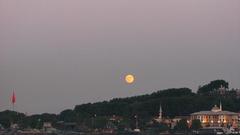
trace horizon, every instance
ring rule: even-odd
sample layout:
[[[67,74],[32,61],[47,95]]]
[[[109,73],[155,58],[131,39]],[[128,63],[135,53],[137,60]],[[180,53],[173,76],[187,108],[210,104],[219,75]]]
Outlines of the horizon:
[[[9,109],[3,110],[0,112],[7,111],[14,111],[16,112],[25,114],[27,116],[37,115],[48,114],[54,114],[58,115],[62,112],[66,110],[74,110],[75,107],[80,105],[87,104],[93,104],[101,102],[106,102],[104,101],[110,102],[111,100],[118,99],[122,99],[131,98],[137,96],[137,97],[140,96],[147,95],[151,94],[150,95],[156,92],[169,90],[172,89],[179,89],[186,88],[191,90],[191,92],[197,94],[197,91],[193,91],[193,90],[187,87],[182,87],[180,88],[169,88],[160,90],[152,91],[151,93],[147,93],[139,95],[137,95],[126,97],[116,97],[111,99],[105,100],[94,102],[88,102],[74,105],[72,108],[64,108],[66,109],[59,111],[61,112],[51,113],[47,112],[37,113],[30,114],[27,112],[19,112],[16,110],[11,110]],[[240,88],[228,88],[228,90],[233,89],[237,90]],[[13,90],[14,96],[15,96],[15,92]],[[14,101],[14,105],[15,103],[17,101]],[[211,82],[214,81],[216,80],[212,80]],[[206,85],[205,83],[204,85]],[[15,97],[13,97],[15,98],[17,97]]]
[[[59,112],[55,113],[44,112],[40,113],[30,114],[26,112],[20,112],[16,110],[10,110],[8,109],[0,111],[0,112],[9,111],[13,111],[18,113],[22,113],[26,115],[27,116],[39,115],[46,114],[53,114],[58,115],[62,112],[68,110],[75,110],[73,109],[77,106],[80,106],[86,104],[90,104],[88,103],[92,104],[104,102],[106,101],[107,102],[111,102],[111,100],[118,99],[124,99],[128,98],[139,97],[145,95],[150,95],[156,92],[169,90],[174,89],[182,89],[187,88],[185,89],[190,89],[192,93],[198,94],[197,91],[193,91],[193,90],[187,87],[182,87],[180,88],[170,88],[159,90],[153,91],[152,93],[148,93],[140,95],[136,95],[127,97],[118,97],[107,100],[104,100],[95,102],[91,102],[79,104],[77,104],[71,108],[66,108],[63,110]],[[236,88],[226,88],[229,90],[231,89],[236,90],[240,90],[240,89]],[[221,100],[220,103],[221,105]],[[214,79],[213,81],[215,81]]]

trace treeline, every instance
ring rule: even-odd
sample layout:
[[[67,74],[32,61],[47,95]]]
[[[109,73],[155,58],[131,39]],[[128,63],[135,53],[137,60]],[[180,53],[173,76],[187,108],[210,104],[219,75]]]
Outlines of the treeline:
[[[0,123],[5,127],[9,127],[11,123],[18,123],[23,127],[40,128],[43,122],[52,122],[54,126],[58,121],[73,122],[90,127],[93,126],[90,122],[94,119],[95,123],[95,127],[101,128],[101,125],[107,124],[107,119],[115,115],[124,118],[123,123],[125,125],[131,126],[134,122],[134,117],[136,114],[139,118],[140,122],[143,125],[153,117],[158,115],[160,103],[163,110],[163,116],[172,118],[176,116],[183,116],[188,115],[194,112],[204,110],[210,110],[213,105],[217,104],[221,101],[223,105],[223,109],[236,112],[240,111],[240,99],[237,98],[237,94],[235,90],[228,90],[223,94],[218,92],[218,88],[223,87],[228,88],[228,82],[221,80],[215,80],[199,88],[195,94],[192,90],[188,88],[169,89],[165,90],[160,90],[151,94],[125,98],[118,98],[107,101],[78,105],[73,109],[64,110],[59,114],[46,114],[27,116],[23,114],[9,111],[0,112]]]

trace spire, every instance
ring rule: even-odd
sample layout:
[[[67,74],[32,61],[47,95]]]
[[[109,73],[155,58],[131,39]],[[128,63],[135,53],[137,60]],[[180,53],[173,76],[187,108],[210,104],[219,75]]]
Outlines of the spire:
[[[162,113],[162,108],[160,103],[160,108],[159,112]]]
[[[159,114],[159,119],[162,120],[162,107],[160,103]]]
[[[222,104],[220,99],[220,111],[222,111]]]

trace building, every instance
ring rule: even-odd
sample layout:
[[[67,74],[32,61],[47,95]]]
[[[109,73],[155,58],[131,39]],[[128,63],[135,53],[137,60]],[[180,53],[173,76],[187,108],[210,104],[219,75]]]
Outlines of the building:
[[[196,112],[191,114],[191,121],[195,119],[199,119],[202,124],[203,127],[234,127],[238,127],[238,118],[239,114],[234,112],[226,111],[225,112],[222,108],[221,102],[220,101],[220,106],[219,108],[216,104],[211,110],[212,111],[204,111]]]
[[[43,129],[44,133],[55,133],[57,130],[54,128],[53,128],[51,123],[49,122],[44,122],[43,125]]]

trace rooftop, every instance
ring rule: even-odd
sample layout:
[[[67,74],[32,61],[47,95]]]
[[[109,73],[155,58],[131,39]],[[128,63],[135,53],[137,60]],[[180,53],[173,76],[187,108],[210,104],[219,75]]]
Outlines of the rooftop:
[[[216,112],[212,111],[199,111],[201,112],[197,112],[190,114],[193,115],[238,115],[238,113],[227,111],[220,111]]]

